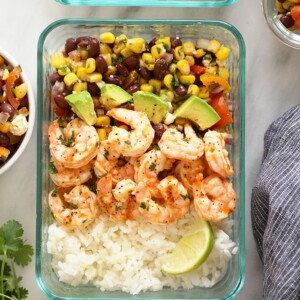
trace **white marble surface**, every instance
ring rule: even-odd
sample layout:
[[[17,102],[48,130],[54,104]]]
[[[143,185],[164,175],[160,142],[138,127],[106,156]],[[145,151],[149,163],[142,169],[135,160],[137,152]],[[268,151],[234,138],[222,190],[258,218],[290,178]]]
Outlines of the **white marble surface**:
[[[257,254],[251,230],[250,207],[251,188],[259,170],[263,146],[263,135],[269,124],[284,112],[299,103],[299,79],[297,75],[300,67],[300,52],[287,47],[278,41],[267,27],[264,20],[260,0],[241,0],[231,7],[219,9],[147,8],[103,7],[96,8],[82,7],[68,7],[60,5],[53,0],[9,0],[1,1],[0,36],[0,46],[7,50],[19,61],[31,80],[35,94],[37,90],[36,80],[37,76],[36,66],[37,42],[40,34],[47,25],[58,19],[74,17],[90,18],[185,19],[218,19],[226,21],[234,25],[243,35],[246,45],[246,183],[246,278],[244,286],[236,299],[241,300],[247,300],[260,299],[262,295],[262,266]],[[0,178],[0,225],[10,218],[15,218],[23,224],[25,231],[25,237],[29,243],[35,245],[35,226],[36,150],[36,130],[25,152],[18,162]],[[35,279],[34,260],[29,266],[19,272],[23,279],[23,285],[29,289],[29,299],[47,299],[38,288]]]

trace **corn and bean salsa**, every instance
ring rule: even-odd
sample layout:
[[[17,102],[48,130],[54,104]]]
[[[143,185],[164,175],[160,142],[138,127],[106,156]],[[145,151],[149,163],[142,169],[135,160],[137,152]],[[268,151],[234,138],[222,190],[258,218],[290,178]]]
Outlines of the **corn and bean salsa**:
[[[18,148],[28,128],[29,105],[28,103],[27,92],[28,88],[26,83],[22,82],[20,75],[22,71],[20,66],[12,67],[0,54],[0,167],[13,155]]]
[[[300,0],[275,0],[276,2],[276,6],[280,20],[285,27],[292,31],[297,30],[300,28]]]
[[[148,41],[141,37],[128,37],[124,34],[116,35],[111,32],[103,32],[99,37],[83,36],[75,38],[71,37],[67,39],[62,50],[53,54],[51,58],[55,71],[50,75],[50,82],[52,86],[51,103],[53,110],[60,119],[65,122],[74,117],[74,113],[65,98],[68,94],[88,91],[92,96],[97,117],[96,127],[101,141],[107,138],[111,125],[127,127],[125,124],[113,124],[113,120],[106,116],[106,112],[101,100],[101,87],[106,83],[118,85],[130,94],[140,91],[152,92],[164,98],[169,104],[171,113],[191,95],[195,95],[206,101],[217,111],[221,119],[214,127],[219,129],[233,122],[227,104],[230,87],[228,82],[229,76],[229,71],[227,67],[227,61],[230,54],[230,48],[224,45],[217,40],[199,39],[192,41],[185,41],[178,37],[158,36]],[[126,103],[127,107],[134,104]],[[177,118],[174,122],[181,122]],[[155,128],[158,132],[160,128]]]

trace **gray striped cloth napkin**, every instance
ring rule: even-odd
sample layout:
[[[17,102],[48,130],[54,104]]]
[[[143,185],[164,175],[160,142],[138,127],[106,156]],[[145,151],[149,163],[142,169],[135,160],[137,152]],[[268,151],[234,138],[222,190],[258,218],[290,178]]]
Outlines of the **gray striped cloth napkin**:
[[[253,232],[259,254],[262,260],[264,268],[263,300],[300,300],[300,104],[290,110],[269,126],[264,138],[264,148],[263,159],[261,169],[256,182],[252,190],[251,207],[251,212]]]

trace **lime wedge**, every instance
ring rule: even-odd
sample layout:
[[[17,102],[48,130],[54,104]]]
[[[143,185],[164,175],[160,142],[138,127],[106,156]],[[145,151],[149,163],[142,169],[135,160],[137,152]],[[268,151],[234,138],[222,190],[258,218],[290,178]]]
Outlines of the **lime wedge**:
[[[172,253],[169,254],[163,262],[161,270],[165,273],[170,274],[180,274],[188,272],[196,268],[202,264],[208,256],[213,247],[214,241],[214,237],[212,229],[210,223],[203,220],[199,219],[194,222],[191,228],[179,241],[175,247]]]

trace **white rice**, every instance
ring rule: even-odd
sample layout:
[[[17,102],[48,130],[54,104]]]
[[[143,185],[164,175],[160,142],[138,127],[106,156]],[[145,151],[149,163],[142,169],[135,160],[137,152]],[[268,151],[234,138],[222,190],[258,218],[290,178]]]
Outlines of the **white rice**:
[[[74,286],[85,284],[91,284],[98,287],[103,291],[121,290],[131,294],[137,294],[143,291],[158,291],[165,287],[190,289],[195,286],[210,287],[214,285],[223,278],[227,270],[228,262],[232,256],[238,252],[238,247],[229,237],[232,224],[230,220],[222,221],[213,227],[215,242],[214,246],[207,260],[197,269],[185,274],[176,276],[163,274],[160,269],[164,258],[175,246],[177,241],[181,238],[190,227],[197,216],[193,211],[182,219],[171,224],[165,225],[153,225],[143,221],[114,222],[102,215],[98,220],[83,230],[68,230],[54,223],[48,229],[49,236],[47,246],[48,253],[53,254],[52,266],[61,281]]]

